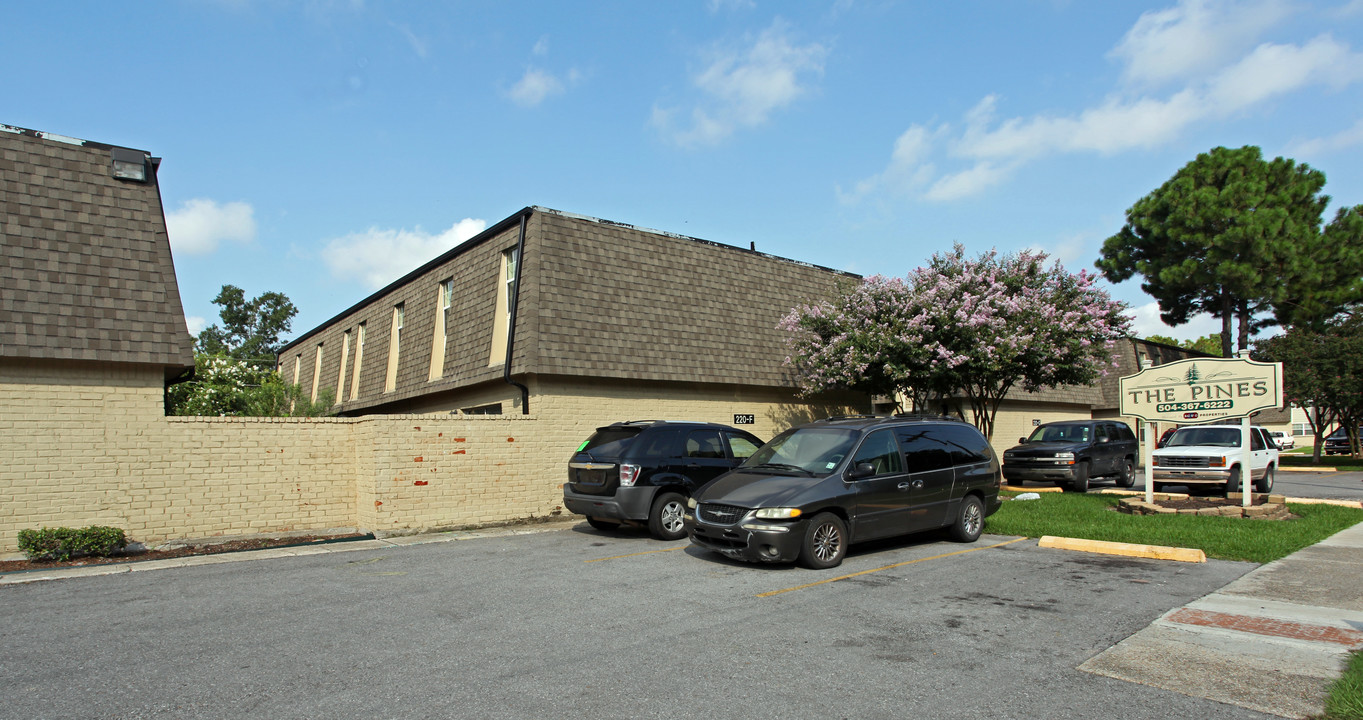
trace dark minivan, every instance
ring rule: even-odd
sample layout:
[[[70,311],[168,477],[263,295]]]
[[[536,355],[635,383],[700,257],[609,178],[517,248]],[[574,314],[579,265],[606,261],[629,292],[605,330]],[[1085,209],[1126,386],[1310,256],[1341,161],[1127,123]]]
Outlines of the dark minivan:
[[[1003,474],[1009,482],[1035,481],[1052,482],[1061,488],[1084,492],[1088,490],[1090,480],[1096,477],[1111,477],[1119,487],[1128,488],[1134,486],[1138,441],[1129,426],[1117,420],[1077,420],[1047,423],[1037,427],[1029,437],[1019,439],[1020,444],[1003,452]]]
[[[831,418],[788,430],[768,443],[736,469],[705,486],[689,502],[684,522],[693,544],[734,559],[762,562],[797,562],[818,570],[839,565],[851,543],[948,527],[957,541],[974,542],[981,534],[985,518],[999,508],[1000,468],[987,440],[972,425],[946,417],[922,416]]]
[[[686,500],[699,487],[730,470],[757,451],[763,441],[750,433],[722,424],[647,420],[615,423],[598,429],[576,451],[569,463],[568,481],[564,486],[564,506],[572,513],[585,515],[592,528],[617,529],[621,524],[646,525],[655,538],[672,541],[685,536],[682,518]]]

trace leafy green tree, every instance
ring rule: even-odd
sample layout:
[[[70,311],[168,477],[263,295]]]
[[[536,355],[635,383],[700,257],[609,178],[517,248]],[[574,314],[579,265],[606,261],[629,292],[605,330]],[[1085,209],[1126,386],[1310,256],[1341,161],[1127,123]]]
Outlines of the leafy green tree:
[[[1144,277],[1141,288],[1158,300],[1163,321],[1174,326],[1186,323],[1193,314],[1208,313],[1222,321],[1220,356],[1233,355],[1233,321],[1239,320],[1238,344],[1247,349],[1258,316],[1287,302],[1292,286],[1305,293],[1311,285],[1303,280],[1317,265],[1305,259],[1320,247],[1322,214],[1330,198],[1321,194],[1326,179],[1323,173],[1284,157],[1265,162],[1258,147],[1248,146],[1238,149],[1216,148],[1185,165],[1166,183],[1128,208],[1124,228],[1105,242],[1096,265],[1110,282],[1122,282],[1138,274]]]
[[[292,319],[297,313],[297,309],[285,295],[275,292],[266,292],[250,300],[246,300],[243,289],[229,284],[223,286],[213,303],[220,306],[221,328],[216,323],[203,330],[197,338],[197,351],[212,355],[224,355],[243,360],[265,360],[272,363],[278,351],[284,344],[279,338],[290,331]]]
[[[316,416],[329,414],[335,394],[324,390],[315,403],[299,386],[286,383],[274,369],[275,355],[281,346],[280,336],[289,331],[296,309],[284,294],[268,292],[248,301],[240,288],[225,284],[213,302],[220,306],[221,328],[216,324],[202,331],[196,341],[194,379],[171,386],[167,391],[168,413],[178,415],[228,416]]]
[[[1314,437],[1314,460],[1319,462],[1325,435],[1337,422],[1347,429],[1352,453],[1357,457],[1360,451],[1357,429],[1363,418],[1363,334],[1358,323],[1343,323],[1331,326],[1325,333],[1293,326],[1283,334],[1258,342],[1255,349],[1255,359],[1283,363],[1285,399],[1297,406],[1305,409]]]
[[[1129,324],[1123,304],[1112,300],[1089,273],[1069,274],[1058,264],[1045,266],[1046,254],[1026,252],[1002,257],[992,251],[970,260],[958,243],[952,253],[935,255],[929,266],[914,270],[905,281],[875,276],[823,303],[796,307],[780,324],[788,333],[788,363],[794,370],[803,393],[836,389],[861,389],[877,392],[899,391],[921,409],[962,397],[968,402],[977,428],[991,437],[998,406],[1013,388],[1034,392],[1044,387],[1087,384],[1097,379],[1110,361],[1112,342],[1126,334]]]
[[[1340,322],[1340,314],[1357,317],[1363,301],[1363,205],[1338,210],[1334,219],[1326,225],[1316,242],[1293,258],[1294,264],[1288,275],[1295,280],[1285,285],[1283,294],[1275,304],[1275,312],[1280,323],[1323,331],[1331,324]]]
[[[1221,356],[1221,336],[1216,334],[1212,334],[1190,341],[1176,339],[1168,336],[1158,335],[1152,335],[1144,338],[1148,341],[1193,350],[1214,356]]]

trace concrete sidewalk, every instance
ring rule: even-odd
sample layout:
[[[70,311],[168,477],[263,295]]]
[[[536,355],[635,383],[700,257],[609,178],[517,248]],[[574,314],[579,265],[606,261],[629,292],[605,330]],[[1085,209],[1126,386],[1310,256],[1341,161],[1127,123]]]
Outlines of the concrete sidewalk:
[[[1258,568],[1216,592],[1165,614],[1151,625],[1081,665],[1080,670],[1291,718],[1301,718],[1321,714],[1328,686],[1339,677],[1351,650],[1363,649],[1363,524],[1358,524],[1299,552]]]

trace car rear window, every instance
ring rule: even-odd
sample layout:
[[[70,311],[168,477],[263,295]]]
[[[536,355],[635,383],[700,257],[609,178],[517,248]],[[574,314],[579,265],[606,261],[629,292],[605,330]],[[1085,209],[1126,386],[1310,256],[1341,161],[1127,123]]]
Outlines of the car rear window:
[[[632,442],[641,433],[641,428],[603,428],[597,430],[578,451],[591,453],[598,456],[617,457],[622,456]]]

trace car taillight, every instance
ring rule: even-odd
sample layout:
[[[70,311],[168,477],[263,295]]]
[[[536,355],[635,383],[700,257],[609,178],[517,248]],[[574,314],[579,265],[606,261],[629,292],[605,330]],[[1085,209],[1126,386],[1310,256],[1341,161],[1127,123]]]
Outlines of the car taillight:
[[[623,487],[630,487],[634,485],[641,471],[641,466],[632,464],[620,464],[620,485]]]

